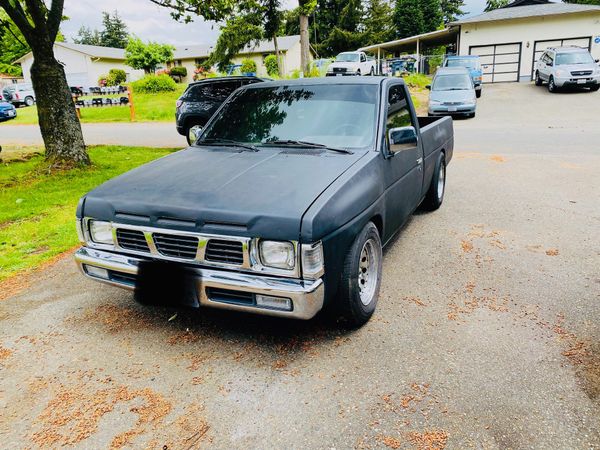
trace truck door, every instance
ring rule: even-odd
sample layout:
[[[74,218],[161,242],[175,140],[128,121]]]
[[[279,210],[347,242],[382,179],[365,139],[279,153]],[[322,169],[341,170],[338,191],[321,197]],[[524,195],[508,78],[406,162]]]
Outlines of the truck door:
[[[415,122],[416,118],[411,105],[406,87],[402,84],[388,85],[384,151],[384,168],[386,191],[385,199],[386,203],[386,229],[389,233],[387,237],[396,232],[418,205],[421,198],[423,178],[423,156],[421,144],[418,139],[418,127]],[[399,138],[391,143],[389,138],[390,130],[394,130],[393,135]]]

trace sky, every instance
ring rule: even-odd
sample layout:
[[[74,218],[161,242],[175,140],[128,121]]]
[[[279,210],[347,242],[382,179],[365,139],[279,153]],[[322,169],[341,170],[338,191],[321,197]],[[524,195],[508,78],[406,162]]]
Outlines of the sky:
[[[102,11],[112,11],[116,10],[127,25],[130,32],[145,40],[151,40],[175,45],[198,44],[211,44],[215,42],[218,36],[218,26],[212,22],[206,22],[198,19],[189,24],[179,23],[172,19],[167,9],[158,6],[147,0],[74,0],[65,0],[64,14],[70,19],[62,23],[61,30],[70,42],[82,25],[92,28],[101,29]],[[469,15],[481,13],[485,5],[485,0],[465,0],[465,10]],[[297,1],[291,0],[285,0],[284,4],[290,8],[297,6]]]

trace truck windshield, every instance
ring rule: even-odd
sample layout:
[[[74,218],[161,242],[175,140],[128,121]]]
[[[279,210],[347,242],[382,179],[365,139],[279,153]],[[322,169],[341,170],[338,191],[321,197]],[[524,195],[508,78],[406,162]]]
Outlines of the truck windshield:
[[[358,62],[359,60],[359,54],[357,53],[342,53],[338,55],[337,54],[336,61],[339,62]]]
[[[432,89],[434,91],[459,90],[464,90],[473,89],[472,83],[470,77],[466,75],[458,74],[453,74],[451,75],[440,75],[435,77],[433,82]]]
[[[471,70],[475,70],[478,69],[478,63],[476,59],[472,58],[466,58],[462,59],[450,59],[446,60],[446,67],[463,67],[467,68]]]
[[[595,62],[589,52],[574,52],[572,53],[558,53],[556,56],[556,65],[586,64],[592,64]]]
[[[203,141],[226,140],[258,146],[276,141],[300,141],[347,149],[365,149],[374,146],[378,96],[378,86],[374,84],[364,85],[329,85],[318,85],[259,87],[242,90],[226,103],[206,129],[198,143]]]

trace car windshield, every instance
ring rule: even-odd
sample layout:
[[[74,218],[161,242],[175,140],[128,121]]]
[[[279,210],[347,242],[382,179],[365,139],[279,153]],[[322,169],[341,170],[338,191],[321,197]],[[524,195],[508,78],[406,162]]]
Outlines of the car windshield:
[[[199,142],[205,141],[226,140],[259,146],[281,141],[295,141],[308,142],[333,147],[351,149],[365,149],[373,146],[376,126],[378,86],[374,84],[362,85],[329,85],[322,85],[261,87],[242,90],[223,106],[212,123],[208,125]]]
[[[470,77],[468,75],[458,74],[450,74],[446,75],[439,75],[435,76],[432,87],[432,90],[436,91],[459,90],[468,90],[473,88]]]
[[[471,70],[474,70],[478,68],[477,60],[473,58],[465,58],[463,59],[448,59],[446,62],[446,67],[463,67],[467,68]]]
[[[337,54],[336,61],[341,62],[358,62],[359,60],[359,54],[355,53],[342,53],[338,55]]]
[[[556,65],[586,64],[592,64],[595,62],[589,52],[574,52],[572,53],[558,53],[556,56]]]

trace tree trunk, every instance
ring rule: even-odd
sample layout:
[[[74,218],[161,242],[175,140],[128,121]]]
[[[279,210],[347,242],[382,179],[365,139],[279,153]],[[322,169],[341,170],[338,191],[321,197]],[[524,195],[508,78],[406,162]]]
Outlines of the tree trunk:
[[[305,76],[308,76],[310,72],[310,63],[309,32],[308,28],[309,28],[308,15],[300,15],[300,34],[301,56],[301,64],[302,70]]]
[[[280,54],[278,46],[278,42],[276,34],[275,36],[274,34],[273,39],[275,54],[277,59],[278,71],[278,75],[281,76],[283,75],[282,63],[281,61]]]
[[[90,160],[86,150],[80,123],[76,114],[75,106],[72,98],[63,67],[54,57],[52,50],[40,51],[36,48],[33,52],[34,59],[31,69],[32,84],[36,95],[37,109],[40,129],[46,149],[46,159],[57,166],[89,165]]]

